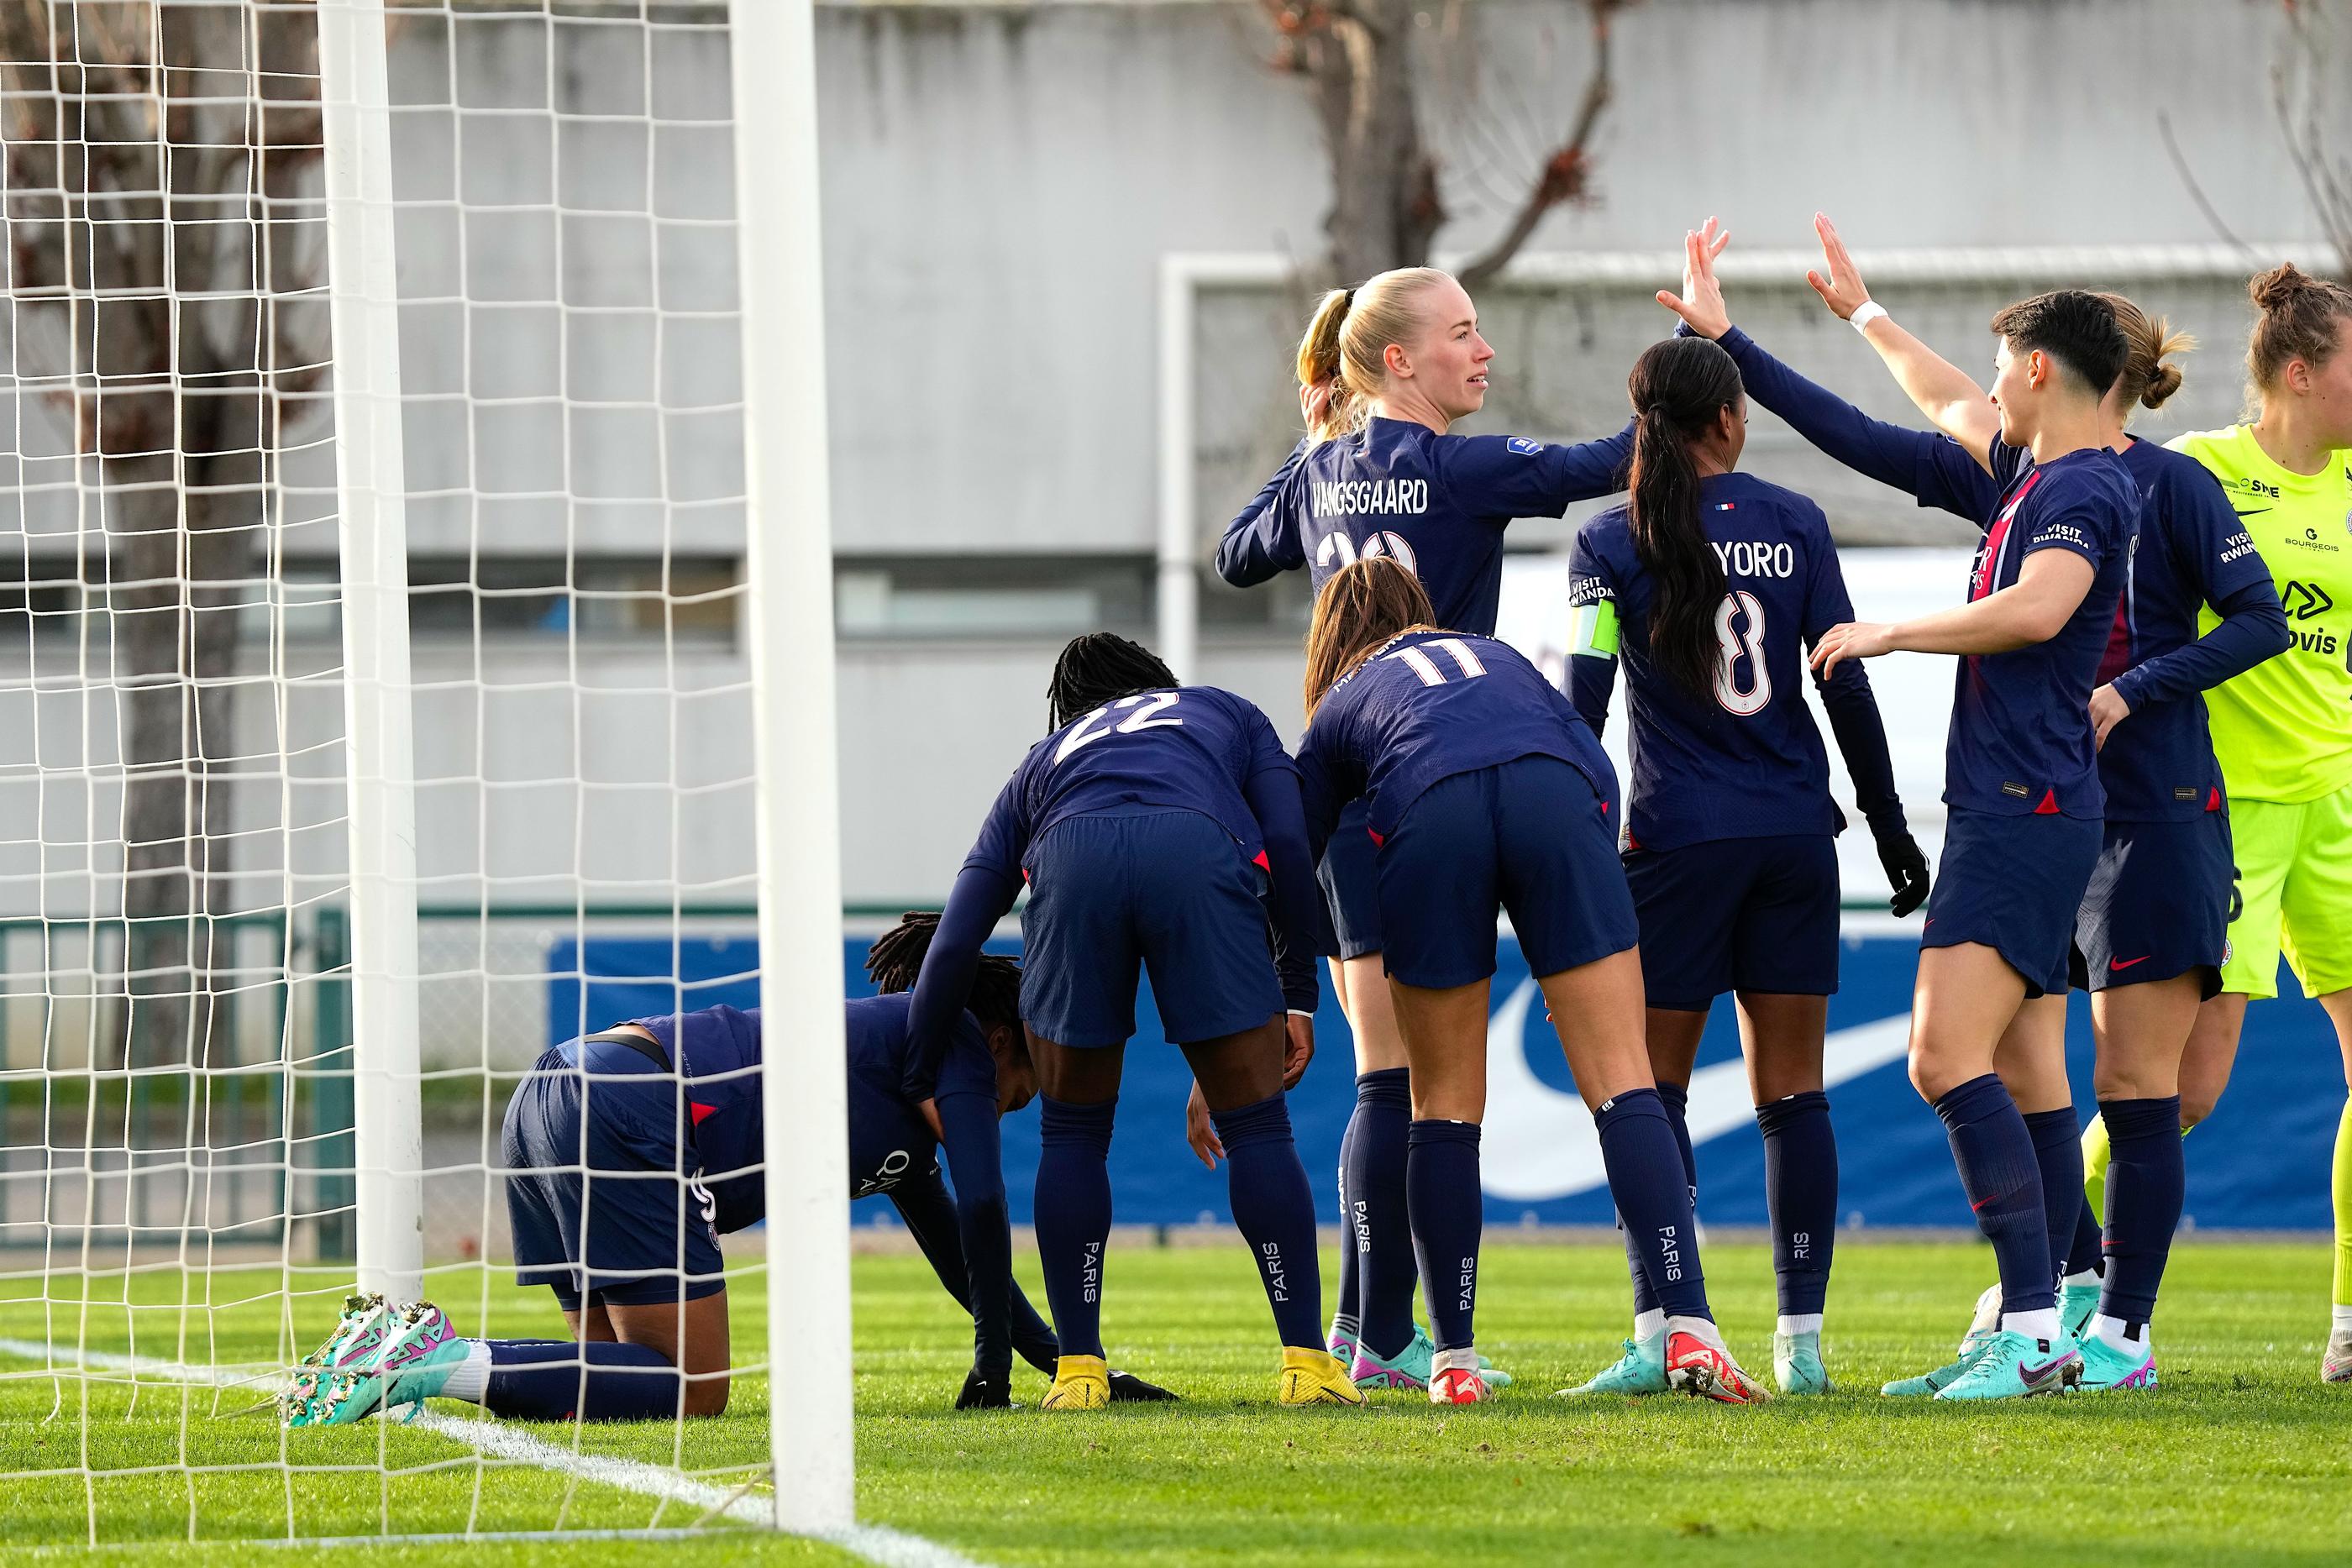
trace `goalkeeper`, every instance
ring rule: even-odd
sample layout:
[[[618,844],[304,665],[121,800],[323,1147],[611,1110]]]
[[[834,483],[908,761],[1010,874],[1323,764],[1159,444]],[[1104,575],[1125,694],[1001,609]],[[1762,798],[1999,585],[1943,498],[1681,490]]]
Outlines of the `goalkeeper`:
[[[519,1283],[551,1286],[573,1337],[566,1340],[464,1340],[438,1306],[353,1297],[333,1336],[306,1361],[282,1406],[288,1426],[349,1424],[373,1411],[438,1396],[481,1404],[499,1415],[534,1419],[649,1419],[719,1415],[728,1402],[730,1364],[725,1281],[717,1239],[765,1218],[761,1012],[720,1007],[639,1019],[550,1050],[518,1088],[506,1114],[503,1148]],[[937,916],[918,913],[873,944],[866,969],[885,994],[847,1003],[850,1196],[887,1195],[951,1295],[973,1314],[975,1354],[958,1407],[1007,1406],[1013,1351],[1051,1375],[1059,1344],[1013,1281],[997,1120],[1032,1099],[1035,1081],[1018,1019],[1019,967],[1008,958],[984,960],[942,1067],[934,1107],[923,1110],[901,1095],[909,988],[930,941]],[[1174,1396],[1125,1374],[1111,1375],[1113,1399],[1166,1399]],[[957,1190],[950,1198],[935,1156],[943,1145]]]

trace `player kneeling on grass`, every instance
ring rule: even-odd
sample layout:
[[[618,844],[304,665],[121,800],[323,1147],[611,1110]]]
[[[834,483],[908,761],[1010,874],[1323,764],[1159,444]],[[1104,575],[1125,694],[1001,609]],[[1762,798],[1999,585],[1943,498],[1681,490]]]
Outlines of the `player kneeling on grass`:
[[[1285,1094],[1311,1057],[1318,913],[1294,765],[1259,709],[1221,689],[1181,685],[1147,649],[1108,633],[1076,638],[1058,657],[1050,691],[1051,734],[1034,746],[999,796],[955,883],[914,994],[911,1099],[924,1096],[987,936],[1029,883],[1022,1010],[1044,1094],[1034,1216],[1045,1284],[1065,1348],[1046,1409],[1096,1409],[1109,1396],[1098,1322],[1112,1203],[1107,1165],[1126,1043],[1132,1032],[1139,964],[1148,967],[1168,1038],[1182,1048],[1231,1159],[1231,1209],[1258,1266],[1283,1348],[1276,1394],[1282,1405],[1362,1404],[1347,1369],[1324,1348],[1313,1199],[1293,1139]],[[1266,876],[1271,875],[1281,952],[1269,946]]]
[[[306,1362],[284,1406],[289,1426],[342,1424],[428,1397],[459,1398],[522,1419],[647,1419],[721,1414],[727,1402],[730,1364],[723,1264],[715,1238],[764,1218],[761,1012],[722,1007],[636,1020],[549,1051],[510,1101],[502,1140],[520,1282],[553,1288],[574,1340],[462,1340],[439,1307],[354,1297],[334,1335]],[[950,1293],[974,1315],[975,1355],[958,1407],[1006,1406],[1013,1350],[1050,1373],[1059,1346],[1012,1279],[997,1121],[1030,1100],[1035,1082],[1018,1025],[1019,967],[997,957],[980,966],[943,1060],[934,1104],[921,1108],[901,1097],[910,987],[929,942],[936,917],[912,914],[872,946],[868,973],[887,994],[846,1003],[851,1196],[888,1195]],[[1113,1398],[1173,1397],[1125,1374],[1110,1375]],[[934,1155],[943,1145],[957,1186],[950,1198]]]
[[[1648,1065],[1634,905],[1615,851],[1613,772],[1588,726],[1528,662],[1503,643],[1439,629],[1418,579],[1392,559],[1370,558],[1342,570],[1321,589],[1308,636],[1305,695],[1309,719],[1299,762],[1312,841],[1328,838],[1347,802],[1362,796],[1374,841],[1384,966],[1410,1062],[1412,1111],[1406,1165],[1409,1216],[1438,1353],[1428,1389],[1433,1404],[1468,1404],[1487,1398],[1472,1336],[1481,1228],[1480,1137],[1497,914],[1507,911],[1546,1000],[1579,1089],[1595,1116],[1611,1192],[1666,1318],[1665,1372],[1673,1386],[1732,1404],[1766,1398],[1726,1350],[1706,1302],[1684,1162]]]

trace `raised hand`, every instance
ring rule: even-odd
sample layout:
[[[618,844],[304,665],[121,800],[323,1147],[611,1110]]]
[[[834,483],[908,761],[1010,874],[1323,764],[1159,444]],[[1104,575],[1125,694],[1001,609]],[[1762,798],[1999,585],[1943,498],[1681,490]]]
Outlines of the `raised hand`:
[[[1710,216],[1700,231],[1686,231],[1682,295],[1661,289],[1655,296],[1658,302],[1679,316],[1694,332],[1711,340],[1720,338],[1730,327],[1728,313],[1713,269],[1713,262],[1728,242],[1729,235]]]
[[[1824,215],[1816,213],[1814,225],[1823,249],[1826,271],[1809,270],[1806,279],[1828,308],[1841,319],[1850,319],[1856,309],[1869,301],[1870,296],[1851,256],[1833,225]]]

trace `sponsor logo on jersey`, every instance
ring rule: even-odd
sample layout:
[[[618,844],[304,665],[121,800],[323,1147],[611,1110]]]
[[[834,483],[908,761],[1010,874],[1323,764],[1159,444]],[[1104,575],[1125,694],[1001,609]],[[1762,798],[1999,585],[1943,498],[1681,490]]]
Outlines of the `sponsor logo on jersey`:
[[[2290,580],[2286,585],[2283,604],[2288,616],[2299,620],[2308,620],[2334,607],[2333,598],[2318,586]]]
[[[1541,452],[1541,444],[1535,440],[1524,437],[1509,437],[1507,442],[1507,448],[1514,454],[1525,456],[1534,456]]]

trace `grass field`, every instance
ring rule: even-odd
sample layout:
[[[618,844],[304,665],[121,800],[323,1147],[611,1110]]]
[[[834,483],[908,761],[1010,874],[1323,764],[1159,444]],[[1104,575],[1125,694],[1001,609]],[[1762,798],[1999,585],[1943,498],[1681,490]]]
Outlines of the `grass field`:
[[[1493,1244],[1486,1253],[1481,1344],[1521,1381],[1492,1406],[1448,1413],[1395,1396],[1361,1413],[1276,1409],[1265,1304],[1240,1247],[1115,1253],[1105,1314],[1114,1362],[1173,1386],[1187,1403],[1073,1416],[950,1411],[970,1338],[919,1258],[860,1258],[856,1266],[860,1514],[992,1563],[1522,1563],[2006,1564],[2043,1553],[2133,1563],[2341,1563],[2352,1550],[2352,1392],[2315,1381],[2327,1279],[2324,1247],[2186,1244],[2177,1252],[2158,1336],[2164,1385],[2156,1392],[1960,1408],[1880,1399],[1877,1384],[1943,1358],[1990,1265],[1987,1250],[1968,1243],[1850,1245],[1840,1251],[1827,1342],[1837,1394],[1744,1411],[1674,1399],[1574,1404],[1548,1396],[1614,1356],[1625,1313],[1622,1255],[1606,1247]],[[701,1511],[527,1464],[486,1464],[452,1424],[283,1432],[267,1419],[214,1418],[250,1396],[147,1378],[27,1375],[29,1362],[0,1355],[0,1524],[7,1548],[79,1546],[96,1531],[125,1562],[252,1561],[251,1538],[693,1525]],[[532,1428],[564,1450],[676,1465],[730,1490],[764,1461],[769,1384],[747,1377],[717,1422]],[[616,1564],[658,1551],[665,1564],[843,1562],[835,1548],[765,1537],[719,1519],[708,1542],[581,1542],[334,1549],[336,1562]],[[247,1307],[190,1316],[194,1342],[176,1345],[177,1312],[126,1312],[121,1302],[87,1311],[90,1349],[220,1364],[275,1356],[280,1311],[266,1300],[269,1276],[213,1276],[210,1299],[264,1298]],[[1769,1260],[1759,1248],[1709,1249],[1711,1291],[1734,1347],[1753,1368],[1769,1364]],[[0,1299],[0,1342],[74,1336],[83,1309]],[[561,1333],[546,1293],[497,1290],[493,1320],[503,1333]],[[756,1277],[734,1291],[739,1348],[758,1322]],[[179,1277],[144,1275],[135,1300],[175,1300]],[[306,1345],[331,1312],[317,1299],[297,1312]],[[480,1286],[444,1293],[468,1329]],[[1023,1368],[1015,1396],[1034,1401],[1044,1384]],[[329,1553],[293,1547],[264,1560],[289,1563]],[[83,1464],[97,1477],[26,1477]]]

